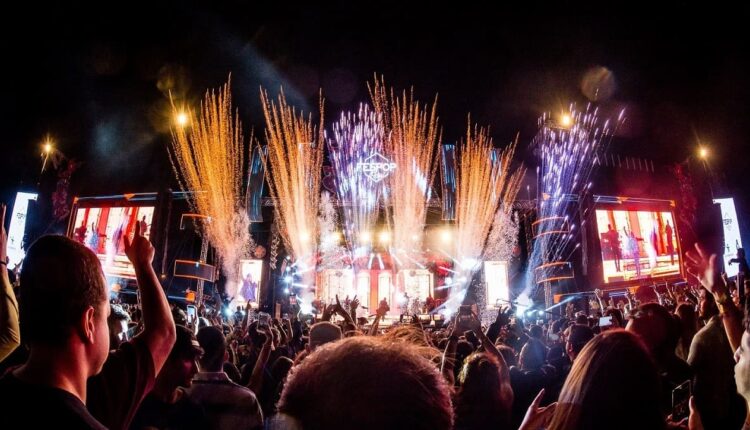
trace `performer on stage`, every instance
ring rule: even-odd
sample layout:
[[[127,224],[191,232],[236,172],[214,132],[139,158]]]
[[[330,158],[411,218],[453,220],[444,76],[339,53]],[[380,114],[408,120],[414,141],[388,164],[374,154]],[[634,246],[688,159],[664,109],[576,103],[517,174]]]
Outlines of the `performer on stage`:
[[[257,296],[256,292],[258,287],[258,283],[253,281],[251,273],[248,273],[243,280],[243,283],[240,291],[240,295],[248,302],[257,302]]]
[[[91,223],[91,229],[88,234],[87,239],[86,246],[90,249],[95,253],[98,253],[99,238],[99,234],[95,225],[95,223]]]
[[[640,256],[640,249],[638,243],[639,239],[641,242],[643,239],[635,236],[634,232],[632,230],[628,233],[625,234],[628,240],[628,250],[632,258],[633,258],[636,272],[636,277],[641,277]]]
[[[615,266],[618,273],[621,269],[620,264],[621,257],[620,240],[618,232],[612,228],[611,224],[608,224],[608,230],[605,234],[610,251],[614,259]]]
[[[86,223],[82,221],[81,225],[77,228],[76,228],[74,232],[74,236],[76,241],[82,244],[85,244],[87,229],[85,224]]]
[[[738,288],[738,292],[740,299],[741,305],[745,306],[744,305],[745,295],[745,281],[749,278],[747,278],[750,271],[748,264],[745,257],[745,252],[743,248],[737,248],[736,258],[730,259],[728,264],[732,264],[737,263],[739,267],[738,269],[737,280],[736,284]]]
[[[665,232],[667,241],[667,251],[670,255],[670,259],[672,266],[674,263],[674,254],[673,233],[673,229],[670,225],[668,219],[666,222]]]
[[[148,228],[148,224],[146,221],[146,217],[144,214],[140,222],[139,220],[140,228],[140,232],[145,235],[144,236],[148,237],[148,232],[149,234]]]

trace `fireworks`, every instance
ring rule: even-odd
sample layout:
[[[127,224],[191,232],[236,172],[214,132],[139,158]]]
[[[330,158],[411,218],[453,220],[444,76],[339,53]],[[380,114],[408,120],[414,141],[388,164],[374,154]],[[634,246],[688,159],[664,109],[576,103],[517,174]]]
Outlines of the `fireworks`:
[[[494,150],[492,140],[485,129],[468,125],[466,138],[460,145],[459,159],[456,170],[457,191],[456,195],[457,255],[460,259],[475,261],[480,258],[498,208],[501,202],[505,211],[509,209],[518,191],[524,170],[519,169],[512,173],[510,166],[515,150],[515,143],[502,150]]]
[[[512,257],[513,249],[517,243],[519,227],[518,220],[512,210],[512,206],[504,204],[497,210],[494,218],[491,231],[489,235],[484,253],[484,260],[493,261],[509,261]]]
[[[486,129],[473,126],[469,122],[465,140],[461,141],[458,161],[456,167],[456,226],[457,280],[451,291],[452,296],[462,298],[473,274],[479,267],[487,239],[494,222],[501,223],[494,226],[493,239],[505,243],[509,240],[513,242],[515,238],[506,238],[501,235],[513,232],[511,228],[507,228],[502,222],[510,220],[509,213],[519,188],[524,169],[511,170],[511,163],[515,150],[515,143],[502,150],[495,149]],[[460,304],[460,299],[449,302],[456,307]]]
[[[249,222],[242,198],[242,183],[244,160],[244,141],[238,116],[233,116],[229,81],[217,93],[213,91],[207,92],[202,102],[199,117],[193,111],[181,112],[172,104],[173,113],[188,115],[190,126],[182,125],[173,129],[170,159],[181,188],[186,191],[193,191],[189,194],[189,202],[194,211],[208,218],[200,228],[215,248],[222,262],[224,272],[228,280],[226,290],[231,298],[236,292],[239,264],[239,260],[248,254],[253,244],[249,232]]]
[[[340,234],[337,230],[337,223],[338,215],[332,199],[328,192],[323,192],[320,201],[320,206],[318,218],[319,244],[319,268],[332,269],[340,269],[345,268],[346,250],[341,244],[342,238]]]
[[[285,247],[293,254],[295,259],[299,261],[313,258],[316,249],[317,229],[317,218],[320,196],[320,176],[323,158],[323,102],[321,97],[320,104],[320,123],[318,127],[313,124],[311,116],[306,119],[300,112],[299,117],[292,106],[288,105],[283,92],[278,97],[277,103],[269,99],[266,91],[262,90],[261,96],[266,124],[266,131],[265,135],[268,147],[267,165],[269,173],[268,179],[272,195],[276,200],[275,215]]]
[[[430,198],[432,183],[437,165],[434,153],[441,136],[436,110],[437,99],[430,105],[421,106],[414,98],[413,91],[407,95],[406,90],[399,98],[392,89],[388,91],[383,81],[376,78],[374,84],[369,87],[372,100],[376,113],[382,122],[384,137],[384,150],[397,167],[397,171],[388,177],[389,193],[386,197],[389,201],[391,215],[389,221],[393,234],[392,241],[394,248],[408,251],[421,248],[421,236],[424,226],[428,202]],[[414,234],[420,234],[415,240]]]
[[[378,218],[383,182],[376,182],[361,172],[360,166],[370,157],[382,153],[383,128],[381,122],[375,113],[369,110],[368,105],[360,105],[358,114],[342,113],[340,120],[333,127],[333,137],[327,140],[333,168],[336,173],[336,191],[342,207],[345,226],[344,232],[349,248],[353,251],[364,236],[371,230]]]
[[[570,222],[576,218],[577,213],[591,188],[590,180],[605,138],[610,138],[615,133],[610,128],[609,120],[600,123],[597,110],[588,107],[583,111],[576,111],[572,105],[569,112],[571,126],[560,126],[550,119],[549,115],[543,116],[539,121],[540,129],[534,141],[540,153],[541,164],[538,171],[540,196],[538,204],[538,219],[536,223],[534,245],[529,265],[528,281],[534,282],[534,269],[542,264],[549,262],[568,261],[571,251],[571,246],[580,229]],[[625,112],[621,112],[615,124],[615,129],[621,122]]]

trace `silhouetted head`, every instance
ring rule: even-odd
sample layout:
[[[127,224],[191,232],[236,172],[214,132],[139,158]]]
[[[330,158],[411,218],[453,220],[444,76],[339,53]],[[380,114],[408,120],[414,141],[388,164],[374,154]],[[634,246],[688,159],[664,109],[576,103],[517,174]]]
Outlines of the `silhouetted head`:
[[[339,428],[376,429],[406,428],[416,430],[447,430],[452,428],[453,418],[449,388],[444,378],[433,363],[423,357],[419,347],[400,341],[390,342],[371,337],[357,336],[324,345],[311,354],[299,365],[290,372],[279,403],[279,411],[284,419],[296,422],[298,426],[306,430]],[[294,426],[289,422],[285,428]]]

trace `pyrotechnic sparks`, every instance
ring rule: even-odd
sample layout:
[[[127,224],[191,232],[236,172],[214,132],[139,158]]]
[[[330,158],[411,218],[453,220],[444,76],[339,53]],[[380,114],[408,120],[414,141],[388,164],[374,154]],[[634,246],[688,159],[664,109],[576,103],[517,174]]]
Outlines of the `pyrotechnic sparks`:
[[[515,149],[515,142],[503,150],[495,149],[486,129],[473,126],[469,122],[466,137],[459,145],[459,156],[456,168],[456,247],[458,278],[465,281],[455,283],[450,294],[465,294],[465,290],[475,271],[479,269],[481,260],[487,239],[494,221],[499,218],[506,220],[495,212],[510,210],[519,188],[524,169],[511,170],[511,164]],[[502,234],[502,226],[496,226],[496,236]]]
[[[249,222],[242,195],[242,184],[244,160],[244,145],[241,125],[237,114],[233,117],[229,81],[217,93],[213,91],[207,92],[202,103],[199,117],[191,110],[182,113],[188,116],[190,127],[177,127],[172,129],[171,162],[182,190],[193,192],[188,194],[189,201],[194,211],[206,217],[207,221],[199,226],[219,255],[228,281],[225,289],[230,297],[235,296],[239,274],[239,260],[248,254],[253,244],[249,232]],[[172,103],[172,108],[175,115],[181,112]]]
[[[518,219],[512,210],[512,206],[503,204],[497,211],[493,221],[491,230],[484,253],[484,260],[493,261],[508,261],[512,258],[513,249],[517,243],[519,228]]]
[[[605,141],[615,134],[608,119],[601,124],[597,109],[592,109],[588,105],[585,111],[576,111],[573,105],[570,109],[571,126],[564,127],[551,120],[550,115],[544,115],[539,122],[540,128],[534,142],[540,152],[538,218],[534,231],[536,237],[530,260],[527,279],[534,283],[534,268],[548,262],[567,261],[571,253],[570,246],[577,241],[580,229],[573,229],[571,225],[591,189],[590,179]],[[625,112],[621,112],[614,125],[615,130],[622,121]]]
[[[276,200],[275,215],[285,246],[294,256],[297,261],[313,258],[316,249],[317,229],[317,217],[320,195],[320,172],[322,168],[323,152],[323,99],[320,100],[320,122],[318,128],[313,124],[311,115],[306,118],[301,114],[297,115],[294,108],[288,105],[282,91],[278,97],[277,102],[270,100],[265,90],[261,90],[261,96],[266,124],[266,131],[265,135],[268,147],[267,166],[269,173],[269,183],[272,195]]]
[[[343,239],[337,229],[337,223],[338,215],[332,199],[328,192],[323,192],[320,201],[320,206],[318,218],[319,244],[319,268],[328,269],[341,269],[345,267],[346,249],[341,244]]]
[[[389,222],[393,234],[392,241],[394,248],[408,251],[421,248],[421,235],[416,242],[413,234],[423,231],[428,203],[431,195],[432,182],[437,165],[435,154],[436,145],[441,136],[436,110],[437,100],[430,105],[422,105],[414,99],[413,91],[408,94],[405,90],[399,98],[393,89],[387,90],[384,81],[376,78],[374,84],[369,87],[374,108],[383,125],[385,153],[397,167],[399,173],[388,176],[389,192],[388,198],[391,215]]]
[[[332,165],[336,173],[336,191],[342,208],[345,225],[345,234],[349,249],[353,251],[356,247],[370,245],[362,242],[362,237],[368,234],[377,221],[380,205],[379,201],[385,181],[376,182],[362,172],[361,166],[371,157],[377,154],[382,154],[383,128],[380,120],[375,113],[369,110],[368,106],[362,104],[357,114],[343,112],[340,119],[333,127],[333,137],[327,140]]]
[[[456,202],[457,216],[456,221],[457,245],[456,252],[459,260],[477,261],[481,256],[496,213],[501,203],[504,210],[509,210],[517,194],[524,171],[521,167],[511,173],[511,163],[515,149],[515,143],[502,150],[496,150],[486,130],[475,126],[473,130],[469,123],[466,139],[460,143],[459,159],[456,168],[457,197]]]

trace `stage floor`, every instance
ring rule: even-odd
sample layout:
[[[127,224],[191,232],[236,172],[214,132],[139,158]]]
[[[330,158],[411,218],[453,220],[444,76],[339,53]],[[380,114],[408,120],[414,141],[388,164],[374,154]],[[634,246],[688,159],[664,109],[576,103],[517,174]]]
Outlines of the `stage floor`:
[[[669,255],[662,255],[652,259],[647,257],[638,259],[640,270],[637,270],[636,261],[632,258],[624,258],[620,260],[620,270],[618,271],[614,260],[603,260],[604,282],[607,283],[625,281],[629,281],[678,275],[681,273],[678,254],[674,254],[673,262]]]

